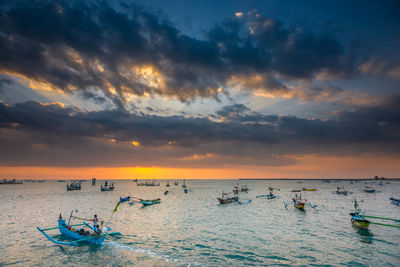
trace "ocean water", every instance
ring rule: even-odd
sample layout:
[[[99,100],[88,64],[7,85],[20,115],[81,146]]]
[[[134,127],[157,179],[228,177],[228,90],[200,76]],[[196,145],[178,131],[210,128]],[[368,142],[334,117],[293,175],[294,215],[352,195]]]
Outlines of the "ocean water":
[[[264,180],[260,181],[228,180],[198,180],[185,181],[191,192],[184,194],[181,180],[178,186],[165,187],[166,180],[157,187],[138,187],[131,180],[115,181],[115,190],[111,192],[100,192],[100,181],[93,187],[90,182],[83,183],[81,191],[66,191],[66,184],[53,181],[42,183],[25,183],[21,185],[0,185],[0,266],[155,266],[386,266],[400,266],[400,228],[395,228],[371,225],[368,231],[362,231],[352,226],[349,213],[353,211],[352,199],[357,198],[368,215],[396,218],[400,218],[400,208],[390,203],[389,198],[400,196],[400,182],[392,182],[379,187],[376,182],[367,182],[381,192],[374,194],[363,193],[364,181],[352,184],[348,181],[333,181],[329,183],[310,181]],[[161,204],[141,208],[140,204],[131,206],[124,202],[112,217],[110,226],[124,235],[117,237],[108,237],[102,246],[83,244],[77,247],[55,245],[44,237],[35,227],[55,227],[60,213],[67,219],[72,209],[77,210],[75,216],[92,218],[94,214],[107,221],[120,198],[130,195],[145,199],[161,198]],[[229,192],[238,181],[242,185],[247,184],[250,190],[246,198],[253,200],[247,204],[236,203],[219,205],[217,199],[222,191]],[[289,200],[294,194],[289,190],[304,187],[318,187],[317,192],[303,192],[302,196],[318,206],[314,208],[307,206],[305,213],[295,209]],[[270,200],[255,195],[266,194],[269,186],[281,189],[275,192],[281,198]],[[332,194],[338,185],[355,193],[347,196]],[[55,230],[49,232],[54,238],[68,241]],[[286,210],[283,201],[290,203]],[[170,192],[164,197],[165,189]]]

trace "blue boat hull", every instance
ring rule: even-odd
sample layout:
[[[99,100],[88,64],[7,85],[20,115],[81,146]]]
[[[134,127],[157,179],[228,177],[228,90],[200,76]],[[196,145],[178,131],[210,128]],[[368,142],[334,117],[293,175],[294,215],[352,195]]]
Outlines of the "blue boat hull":
[[[90,237],[91,236],[86,235],[82,235],[77,232],[70,230],[66,227],[68,226],[63,219],[59,219],[61,220],[58,220],[58,225],[60,233],[70,238],[78,240]],[[100,245],[104,242],[105,237],[94,237],[96,238],[89,239],[84,241],[84,242]]]

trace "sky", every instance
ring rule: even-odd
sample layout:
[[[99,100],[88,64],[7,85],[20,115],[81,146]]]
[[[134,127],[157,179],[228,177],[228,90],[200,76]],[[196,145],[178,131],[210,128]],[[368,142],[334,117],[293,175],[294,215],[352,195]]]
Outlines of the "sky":
[[[400,177],[400,18],[397,13],[400,8],[399,1],[177,1],[38,1],[0,1],[0,178],[25,178],[58,179],[62,178],[169,179],[300,178],[371,178],[375,176]]]

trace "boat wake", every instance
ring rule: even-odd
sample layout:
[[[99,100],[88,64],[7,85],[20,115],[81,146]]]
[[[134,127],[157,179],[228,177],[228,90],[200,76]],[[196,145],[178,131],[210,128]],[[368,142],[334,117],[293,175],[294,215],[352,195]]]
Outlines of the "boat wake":
[[[158,253],[145,248],[140,248],[129,245],[119,243],[111,241],[112,242],[106,242],[102,244],[115,247],[121,249],[133,251],[137,253],[145,254],[150,257],[152,258],[156,258],[161,259],[167,262],[175,262],[180,264],[184,264],[188,266],[205,266],[207,265],[196,262],[188,262],[182,259],[176,258],[171,257],[167,255],[163,255],[159,254]]]

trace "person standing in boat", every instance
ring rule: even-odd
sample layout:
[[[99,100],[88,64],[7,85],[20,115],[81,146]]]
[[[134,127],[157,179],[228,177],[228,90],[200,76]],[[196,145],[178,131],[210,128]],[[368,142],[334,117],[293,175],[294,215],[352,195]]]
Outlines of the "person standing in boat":
[[[94,223],[94,228],[98,227],[98,218],[96,214],[95,213],[93,221]]]

